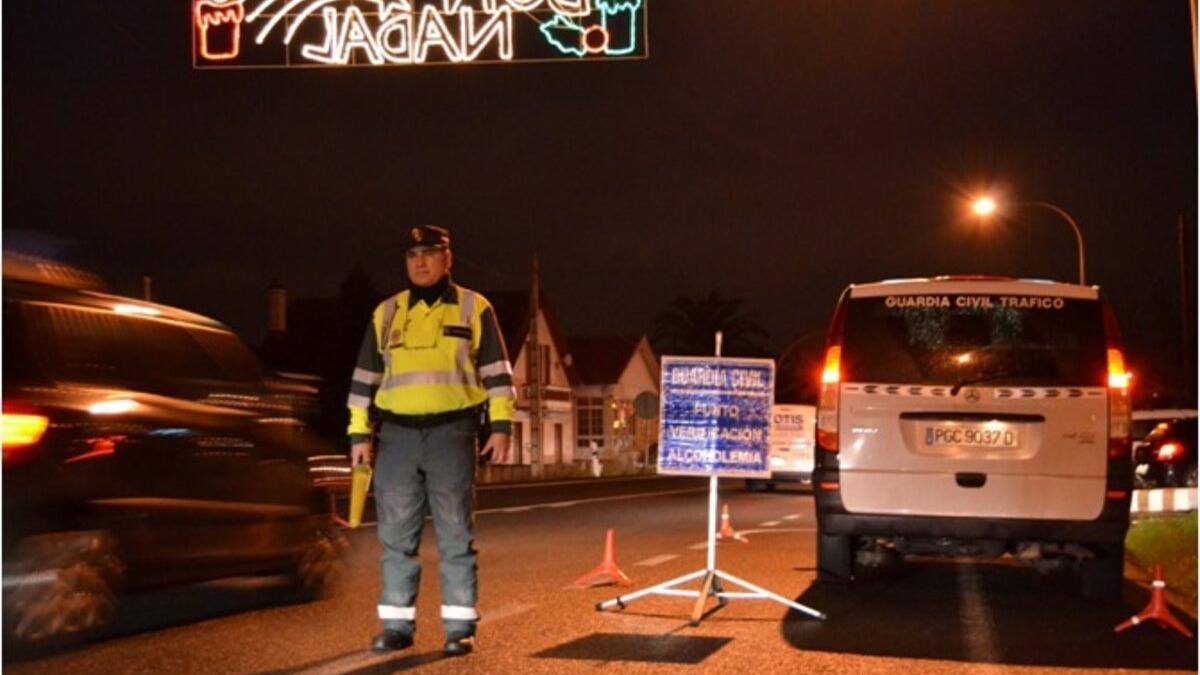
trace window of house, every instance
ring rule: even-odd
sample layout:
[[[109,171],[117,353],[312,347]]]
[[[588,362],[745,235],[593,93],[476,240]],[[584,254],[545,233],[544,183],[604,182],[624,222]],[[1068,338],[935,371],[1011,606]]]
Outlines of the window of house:
[[[588,450],[590,443],[594,441],[598,448],[603,448],[605,444],[604,413],[604,399],[600,397],[581,397],[576,399],[576,446],[577,450],[576,459],[586,459],[590,457]]]

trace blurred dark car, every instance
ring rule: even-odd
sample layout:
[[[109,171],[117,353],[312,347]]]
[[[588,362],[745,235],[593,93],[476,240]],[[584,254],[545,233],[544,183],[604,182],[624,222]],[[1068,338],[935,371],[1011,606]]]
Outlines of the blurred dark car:
[[[46,644],[96,633],[111,620],[120,592],[239,575],[288,573],[298,588],[319,591],[335,568],[343,539],[332,521],[325,484],[344,485],[346,461],[306,428],[296,415],[313,399],[311,388],[271,376],[232,331],[212,319],[166,306],[9,275],[7,255],[3,299],[3,624],[6,641],[20,646]]]
[[[1191,417],[1159,422],[1139,446],[1135,453],[1135,476],[1140,487],[1195,487],[1197,483],[1197,418]]]
[[[1161,425],[1180,419],[1197,418],[1197,410],[1190,408],[1156,408],[1152,409],[1137,409],[1133,411],[1132,416],[1130,435],[1132,440],[1132,456],[1136,459],[1139,450],[1147,444],[1146,437]]]

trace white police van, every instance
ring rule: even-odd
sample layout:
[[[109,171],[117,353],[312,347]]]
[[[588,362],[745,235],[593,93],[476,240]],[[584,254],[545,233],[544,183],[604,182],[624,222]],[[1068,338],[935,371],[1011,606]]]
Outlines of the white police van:
[[[816,406],[809,405],[775,404],[772,409],[770,445],[768,462],[771,474],[769,479],[749,479],[745,481],[747,491],[753,492],[761,487],[773,491],[779,482],[798,483],[805,487],[810,487],[814,460]]]
[[[858,566],[910,555],[981,556],[1011,554],[1015,559],[1046,568],[1073,566],[1081,570],[1085,595],[1108,596],[1120,593],[1131,488],[1128,379],[1113,314],[1096,287],[991,277],[942,277],[850,285],[839,301],[828,336],[818,415],[814,479],[818,525],[818,580],[851,582]]]

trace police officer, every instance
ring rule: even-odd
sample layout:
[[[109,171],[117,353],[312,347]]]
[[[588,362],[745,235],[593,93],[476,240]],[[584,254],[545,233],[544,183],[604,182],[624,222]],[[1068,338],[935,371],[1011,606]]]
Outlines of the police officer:
[[[372,649],[379,653],[411,647],[415,628],[415,607],[421,571],[418,553],[426,504],[432,513],[440,557],[441,614],[445,633],[444,654],[461,656],[473,650],[477,619],[477,586],[472,514],[476,439],[482,412],[485,408],[491,429],[480,455],[486,459],[507,454],[515,401],[510,365],[494,311],[484,296],[453,283],[449,274],[452,262],[449,231],[427,224],[408,229],[403,245],[410,288],[385,300],[375,310],[360,349],[348,399],[352,464],[371,460],[375,449],[374,491],[378,520],[377,532],[382,548],[382,592],[377,608],[384,630],[372,640]],[[377,431],[377,449],[372,440],[372,431]]]

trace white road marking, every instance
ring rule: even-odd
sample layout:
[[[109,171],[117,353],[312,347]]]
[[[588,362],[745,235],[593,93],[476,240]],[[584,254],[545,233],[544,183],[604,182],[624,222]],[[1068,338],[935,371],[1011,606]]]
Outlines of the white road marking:
[[[739,535],[746,535],[768,533],[807,532],[815,532],[816,528],[774,528],[770,529],[762,529],[740,530],[735,531]],[[699,550],[707,548],[707,541],[703,541],[686,547],[691,550]],[[718,539],[718,544],[721,542]]]
[[[664,496],[689,493],[703,492],[707,491],[707,487],[697,487],[684,489],[603,497],[537,504],[524,507],[508,507],[511,508],[524,508],[528,509],[545,508],[558,508],[566,506],[624,500],[648,497]],[[507,512],[506,508],[486,509],[475,511],[476,515]]]
[[[537,504],[515,507],[508,507],[489,509],[475,510],[475,515],[481,515],[501,513],[517,513],[542,508],[561,508],[585,504],[653,497],[702,492],[706,492],[708,487],[696,487],[683,489],[603,497]],[[360,528],[375,526],[376,522],[363,522]]]
[[[779,525],[781,521],[774,520],[772,521],[767,521],[759,524],[759,527],[774,527]]]
[[[520,603],[518,604],[508,605],[497,609],[481,612],[480,624],[484,624],[502,620],[534,609],[537,605],[528,603]]]
[[[550,486],[577,485],[584,485],[609,482],[614,479],[590,479],[588,480],[569,480],[548,482],[538,481],[533,481],[518,483],[477,484],[476,489],[480,491],[488,491]],[[659,475],[648,475],[646,476],[628,476],[621,479],[623,481],[650,480],[664,478]]]
[[[678,558],[678,554],[665,554],[656,556],[640,561],[634,563],[635,566],[643,566],[652,567],[669,561]]]
[[[610,497],[595,497],[588,500],[572,500],[564,502],[549,502],[518,507],[488,508],[476,510],[475,515],[485,515],[493,513],[519,513],[541,508],[563,508],[575,506],[579,504],[590,504],[602,502],[615,502],[627,500],[635,500],[642,497],[664,497],[670,495],[685,495],[691,492],[707,492],[709,488],[686,488],[681,490],[663,490],[659,492],[639,492],[633,495],[614,495]],[[376,526],[376,521],[365,522],[360,527],[371,527]],[[430,520],[427,515],[425,520]]]
[[[961,617],[961,628],[969,662],[985,664],[995,664],[999,662],[999,651],[997,647],[997,634],[991,611],[986,602],[980,581],[978,568],[971,564],[956,565],[959,589]]]

